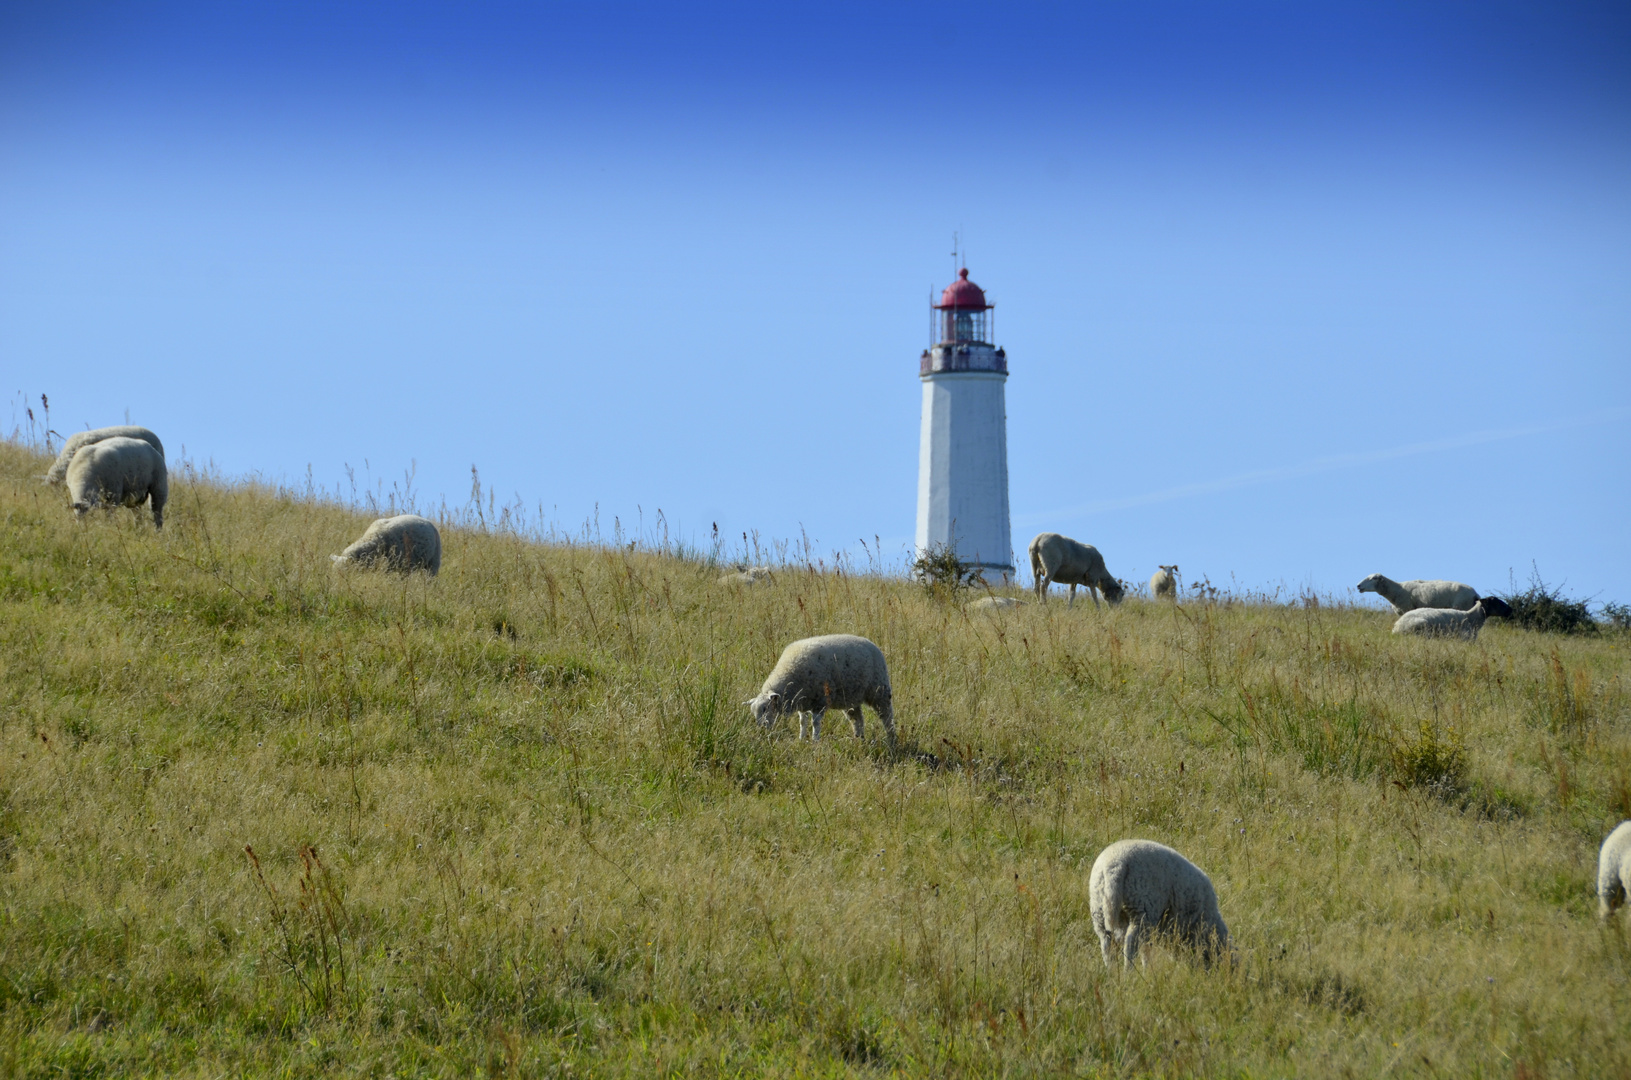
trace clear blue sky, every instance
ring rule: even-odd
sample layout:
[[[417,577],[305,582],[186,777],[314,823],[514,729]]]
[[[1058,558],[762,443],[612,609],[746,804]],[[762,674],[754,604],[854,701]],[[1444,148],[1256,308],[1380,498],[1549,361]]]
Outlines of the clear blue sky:
[[[228,472],[334,483],[416,470],[421,493],[463,501],[474,464],[502,498],[543,506],[561,526],[663,512],[677,531],[809,535],[820,553],[879,538],[897,560],[911,543],[926,302],[952,275],[952,233],[960,230],[971,275],[997,301],[996,335],[1009,354],[1009,453],[1016,548],[1043,529],[1097,543],[1115,574],[1136,580],[1173,561],[1192,579],[1345,592],[1366,573],[1461,579],[1489,592],[1538,567],[1574,594],[1631,602],[1631,12],[1623,4],[1207,3],[734,5],[361,3],[7,4],[0,8],[0,367],[8,395],[49,393],[59,431],[133,420]]]

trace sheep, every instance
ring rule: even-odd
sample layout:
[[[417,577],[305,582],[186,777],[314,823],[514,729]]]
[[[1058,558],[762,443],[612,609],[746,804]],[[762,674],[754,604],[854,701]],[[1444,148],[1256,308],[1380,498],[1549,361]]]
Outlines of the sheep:
[[[1152,596],[1159,599],[1177,600],[1177,578],[1178,566],[1175,564],[1170,566],[1160,565],[1157,572],[1150,578],[1149,586]]]
[[[1496,597],[1485,597],[1476,601],[1469,611],[1439,608],[1419,608],[1406,612],[1397,619],[1392,628],[1392,634],[1415,634],[1423,636],[1457,636],[1474,641],[1487,617],[1510,617],[1513,611],[1508,604]]]
[[[1374,573],[1362,580],[1356,587],[1358,591],[1376,593],[1388,600],[1397,616],[1418,608],[1470,610],[1479,598],[1478,592],[1470,586],[1457,582],[1441,580],[1412,580],[1397,582],[1379,573]]]
[[[989,595],[977,599],[968,604],[968,610],[980,610],[993,611],[1017,608],[1025,605],[1025,601],[1014,598]]]
[[[843,633],[800,639],[787,646],[757,696],[745,702],[755,719],[767,730],[781,717],[795,713],[799,719],[799,739],[804,738],[804,713],[809,711],[811,740],[818,741],[823,713],[831,707],[847,712],[857,738],[865,737],[862,704],[871,706],[883,724],[891,748],[896,742],[890,682],[885,657],[877,645],[863,637]]]
[[[155,528],[162,529],[163,509],[168,497],[167,473],[163,455],[148,442],[133,438],[117,436],[82,446],[72,457],[65,478],[75,516],[81,518],[97,505],[137,507],[149,500]]]
[[[764,581],[774,583],[774,574],[769,566],[756,566],[720,576],[717,583],[721,585],[737,585],[752,586]]]
[[[1606,920],[1613,911],[1626,903],[1631,890],[1631,819],[1620,823],[1605,840],[1600,849],[1597,886],[1600,919]]]
[[[1073,605],[1077,584],[1085,586],[1092,597],[1095,607],[1099,607],[1098,592],[1102,591],[1107,601],[1113,605],[1122,599],[1124,588],[1107,570],[1103,558],[1096,548],[1055,533],[1047,532],[1037,535],[1028,545],[1036,592],[1040,602],[1045,602],[1048,585],[1055,583],[1071,585],[1067,608]]]
[[[373,521],[362,536],[338,555],[329,556],[337,566],[354,565],[367,567],[382,566],[387,570],[405,573],[422,569],[434,576],[439,572],[442,550],[440,535],[434,523],[418,514],[403,514]]]
[[[120,425],[76,433],[65,441],[52,465],[44,477],[44,482],[53,486],[60,486],[65,482],[70,464],[77,452],[84,447],[110,438],[121,437],[140,440],[147,443],[157,450],[162,460],[165,453],[159,437],[150,430],[140,426]]]
[[[1151,933],[1170,933],[1186,945],[1199,948],[1206,965],[1230,949],[1228,929],[1219,912],[1216,891],[1207,875],[1177,851],[1153,841],[1132,839],[1115,842],[1101,852],[1092,867],[1089,884],[1091,916],[1106,966],[1113,969],[1112,951],[1115,941],[1123,939],[1123,966],[1131,966],[1137,958],[1142,940]]]

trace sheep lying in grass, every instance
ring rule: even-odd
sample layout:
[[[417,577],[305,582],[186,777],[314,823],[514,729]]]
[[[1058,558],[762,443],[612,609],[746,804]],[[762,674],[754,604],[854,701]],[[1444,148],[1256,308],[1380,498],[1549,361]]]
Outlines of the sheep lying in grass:
[[[1612,912],[1626,903],[1631,890],[1631,819],[1619,824],[1605,840],[1600,850],[1597,885],[1600,919],[1607,919]]]
[[[374,520],[358,540],[347,547],[342,554],[330,556],[336,565],[353,565],[373,567],[404,573],[423,569],[433,576],[439,572],[442,548],[439,532],[433,522],[419,515],[405,514]]]
[[[1407,612],[1398,618],[1391,629],[1394,634],[1415,634],[1423,636],[1457,636],[1470,640],[1475,640],[1487,617],[1511,617],[1512,609],[1504,601],[1493,597],[1485,597],[1476,601],[1470,610],[1431,608],[1418,608]]]
[[[1130,967],[1137,958],[1141,942],[1151,933],[1170,933],[1183,944],[1199,949],[1207,966],[1229,948],[1229,931],[1219,912],[1215,889],[1207,875],[1177,851],[1148,840],[1121,840],[1105,848],[1096,859],[1090,874],[1090,912],[1106,966],[1113,968],[1112,952],[1115,941],[1123,940],[1123,964]]]
[[[1057,533],[1046,532],[1037,535],[1028,546],[1038,600],[1045,602],[1048,585],[1055,583],[1071,585],[1067,608],[1073,605],[1077,585],[1085,585],[1097,609],[1099,605],[1098,592],[1102,591],[1107,601],[1116,605],[1122,598],[1124,590],[1119,582],[1109,574],[1102,556],[1095,547],[1081,543]]]
[[[155,528],[162,528],[163,511],[168,495],[166,466],[162,453],[146,441],[127,437],[113,437],[82,446],[73,456],[66,473],[66,482],[75,516],[81,518],[98,505],[137,507],[149,500]]]
[[[1400,615],[1419,608],[1470,610],[1479,598],[1477,591],[1470,586],[1458,582],[1439,580],[1412,580],[1397,582],[1378,573],[1365,577],[1356,587],[1358,591],[1377,593],[1391,604],[1395,613]]]
[[[872,641],[855,635],[837,634],[801,639],[787,646],[757,696],[745,702],[755,719],[767,729],[780,718],[793,713],[799,716],[799,739],[805,735],[803,713],[811,713],[810,730],[812,742],[819,738],[823,713],[830,708],[842,709],[850,717],[856,737],[864,737],[863,704],[873,707],[884,727],[891,747],[897,741],[892,712],[892,692],[884,653]]]
[[[1175,564],[1170,566],[1160,565],[1157,572],[1150,578],[1149,585],[1152,597],[1162,599],[1177,600],[1177,572],[1179,567]]]
[[[43,478],[48,485],[59,486],[65,482],[70,464],[78,451],[86,446],[117,437],[136,439],[147,443],[156,450],[162,460],[164,456],[164,449],[157,435],[150,430],[140,426],[120,425],[76,433],[64,443],[52,465]]]
[[[967,605],[969,610],[979,610],[992,611],[1017,608],[1025,605],[1025,601],[1010,597],[992,596],[985,596],[972,601]]]
[[[774,583],[774,576],[770,567],[766,566],[758,566],[744,569],[738,572],[729,573],[718,578],[718,585],[738,585],[753,586],[762,581]]]

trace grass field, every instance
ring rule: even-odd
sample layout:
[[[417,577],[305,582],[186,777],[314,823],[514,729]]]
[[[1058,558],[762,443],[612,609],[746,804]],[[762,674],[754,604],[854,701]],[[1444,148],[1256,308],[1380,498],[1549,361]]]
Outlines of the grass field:
[[[1333,603],[1048,604],[990,616],[900,580],[787,565],[769,587],[722,588],[708,560],[619,545],[543,544],[476,528],[447,529],[441,577],[334,572],[329,562],[367,519],[331,502],[175,469],[163,534],[125,510],[76,523],[36,451],[0,443],[0,1076],[306,1075],[1631,1076],[1631,944],[1623,923],[1596,920],[1595,859],[1602,836],[1631,811],[1630,635],[1542,636],[1491,623],[1477,643],[1392,639],[1387,615]],[[1239,962],[1207,970],[1160,946],[1142,970],[1106,971],[1088,917],[1087,870],[1104,844],[1133,835],[1173,844],[1212,875]],[[790,639],[839,630],[870,636],[889,657],[903,746],[891,755],[871,714],[864,743],[837,722],[818,746],[755,728],[742,707]]]

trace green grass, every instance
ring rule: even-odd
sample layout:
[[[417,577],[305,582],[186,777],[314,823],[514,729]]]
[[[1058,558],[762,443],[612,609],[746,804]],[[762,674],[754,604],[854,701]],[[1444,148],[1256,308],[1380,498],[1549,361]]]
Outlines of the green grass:
[[[1631,1076],[1631,946],[1623,923],[1598,924],[1592,887],[1598,842],[1631,808],[1626,634],[1538,635],[1491,623],[1476,643],[1393,639],[1388,615],[1336,605],[1123,603],[972,613],[907,581],[785,567],[774,585],[720,587],[709,563],[614,545],[546,544],[450,527],[439,579],[334,571],[327,558],[362,530],[363,516],[307,497],[176,471],[163,534],[125,511],[76,523],[35,452],[0,445],[0,1076],[924,1075]],[[1211,873],[1240,954],[1234,967],[1206,970],[1163,948],[1134,973],[1105,970],[1088,921],[1087,870],[1104,844],[1131,835],[1172,843]],[[788,640],[838,630],[870,636],[890,658],[903,749],[891,755],[871,714],[864,744],[839,723],[819,746],[757,730],[742,707]]]

